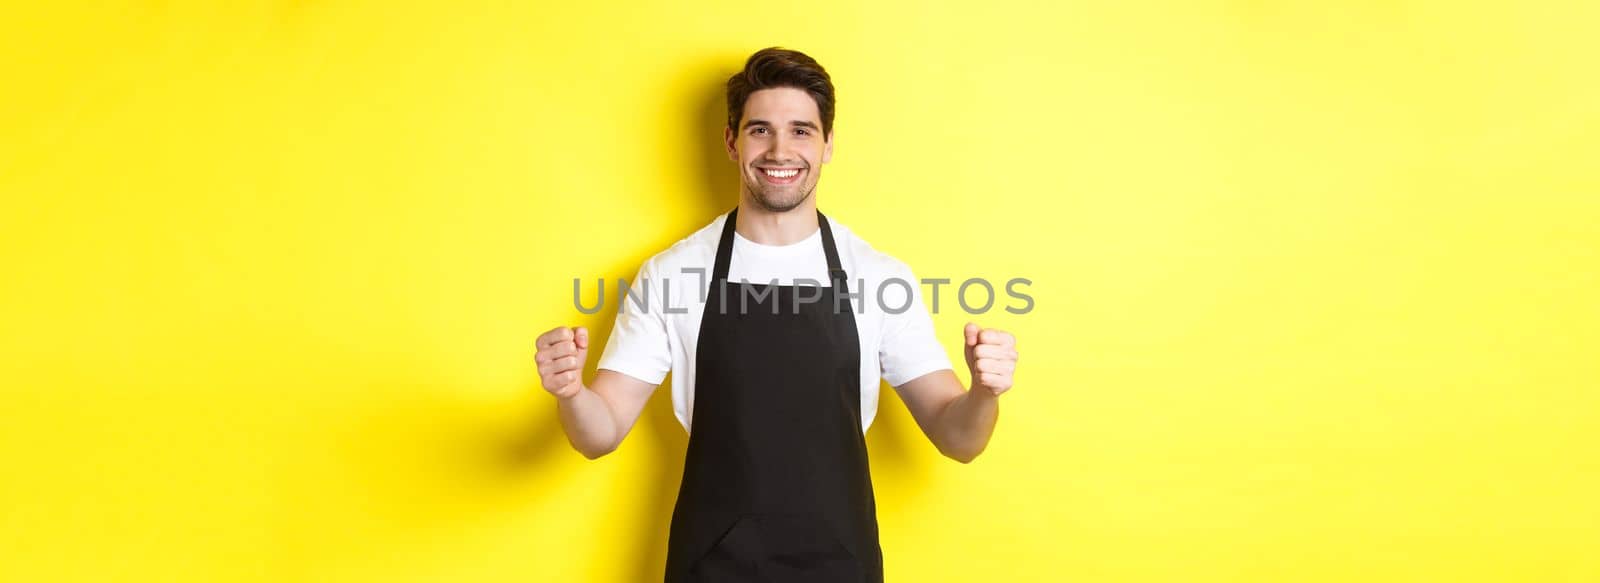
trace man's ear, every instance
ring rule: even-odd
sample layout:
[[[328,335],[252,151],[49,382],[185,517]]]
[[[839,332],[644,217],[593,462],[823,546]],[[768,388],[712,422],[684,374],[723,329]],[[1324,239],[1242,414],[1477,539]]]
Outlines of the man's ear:
[[[827,135],[824,151],[822,155],[822,162],[826,163],[830,162],[834,143],[834,132],[830,130]]]
[[[739,158],[736,143],[736,137],[731,127],[725,126],[725,131],[724,138],[726,153],[731,161],[738,162]]]

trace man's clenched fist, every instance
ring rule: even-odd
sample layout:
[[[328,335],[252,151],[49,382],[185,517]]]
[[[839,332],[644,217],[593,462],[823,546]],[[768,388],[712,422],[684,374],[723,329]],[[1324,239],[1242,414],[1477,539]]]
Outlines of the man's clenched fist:
[[[582,375],[585,364],[589,339],[587,329],[583,327],[570,328],[564,326],[555,328],[539,336],[536,341],[536,361],[544,388],[558,398],[565,399],[577,395],[583,388]]]
[[[971,374],[972,390],[986,390],[995,396],[999,395],[1012,387],[1013,375],[1018,357],[1014,335],[997,329],[983,329],[973,323],[967,323],[964,329],[965,339],[965,357]]]

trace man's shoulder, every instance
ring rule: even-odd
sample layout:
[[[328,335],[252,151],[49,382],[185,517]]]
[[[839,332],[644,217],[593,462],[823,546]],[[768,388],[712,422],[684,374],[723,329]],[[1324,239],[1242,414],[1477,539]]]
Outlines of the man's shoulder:
[[[834,231],[834,236],[841,253],[851,256],[861,273],[858,277],[869,279],[900,278],[909,278],[912,271],[907,263],[873,246],[849,227],[830,218],[830,225]]]
[[[672,276],[688,270],[703,269],[709,271],[720,239],[722,225],[726,218],[726,212],[715,217],[707,224],[701,227],[650,257],[643,266],[642,271],[659,276]]]

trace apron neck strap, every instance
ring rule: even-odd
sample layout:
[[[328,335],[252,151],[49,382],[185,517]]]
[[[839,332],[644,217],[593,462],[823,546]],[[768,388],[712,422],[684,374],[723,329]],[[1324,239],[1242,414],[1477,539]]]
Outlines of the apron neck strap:
[[[847,277],[846,272],[843,270],[829,222],[822,213],[817,211],[818,220],[830,278],[835,289],[840,290],[844,289],[843,284]]]
[[[711,282],[718,283],[726,281],[730,263],[736,225],[737,207],[728,213],[725,221],[716,254]],[[836,289],[846,289],[840,286],[848,277],[842,267],[828,220],[819,210],[817,215],[830,278]]]

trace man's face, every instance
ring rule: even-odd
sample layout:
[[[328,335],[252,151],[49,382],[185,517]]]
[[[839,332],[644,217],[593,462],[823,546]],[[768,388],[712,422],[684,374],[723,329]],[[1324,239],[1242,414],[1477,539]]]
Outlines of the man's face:
[[[725,142],[730,158],[739,164],[744,188],[757,204],[772,212],[786,212],[797,207],[813,194],[819,178],[820,166],[831,159],[832,146],[831,135],[823,136],[819,110],[816,103],[806,91],[795,88],[783,87],[755,91],[747,98],[739,128],[725,128]]]

